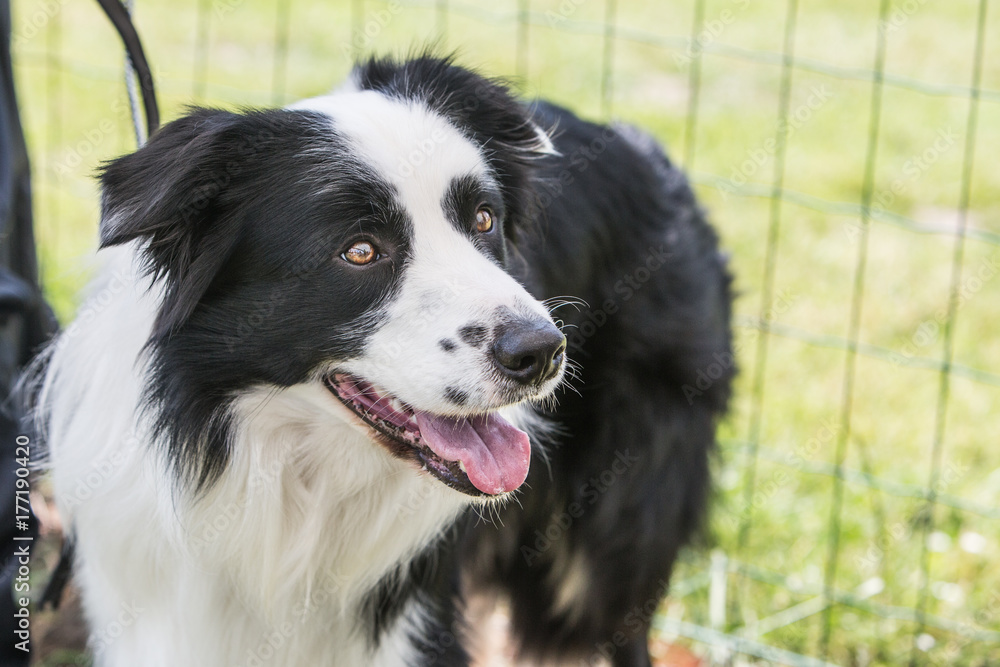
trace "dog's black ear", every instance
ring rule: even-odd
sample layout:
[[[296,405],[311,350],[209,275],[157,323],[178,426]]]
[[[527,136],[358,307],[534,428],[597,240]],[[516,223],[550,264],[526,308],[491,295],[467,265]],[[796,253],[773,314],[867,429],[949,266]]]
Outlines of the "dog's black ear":
[[[486,86],[480,88],[475,96],[469,99],[467,108],[457,111],[458,115],[467,115],[469,127],[488,128],[489,134],[484,133],[478,138],[485,141],[485,147],[489,150],[491,144],[501,144],[513,158],[522,161],[558,154],[547,130],[538,125],[532,118],[528,107],[512,98],[505,87],[495,81],[488,81]]]
[[[139,241],[147,270],[155,279],[165,279],[165,296],[153,335],[168,334],[186,320],[239,239],[239,221],[226,216],[227,201],[238,195],[232,189],[243,166],[240,160],[248,143],[243,115],[212,109],[193,109],[190,114],[164,126],[139,150],[105,164],[99,176],[103,187],[100,244],[102,248],[133,241]]]

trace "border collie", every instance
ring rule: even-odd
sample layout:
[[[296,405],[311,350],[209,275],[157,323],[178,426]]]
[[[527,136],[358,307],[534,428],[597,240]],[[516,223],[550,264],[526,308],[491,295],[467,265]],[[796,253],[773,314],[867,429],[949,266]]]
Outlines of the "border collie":
[[[716,240],[682,175],[648,136],[626,125],[593,125],[552,104],[523,105],[500,83],[431,55],[408,60],[374,59],[358,66],[344,88],[282,109],[233,112],[199,107],[162,128],[139,150],[103,167],[98,277],[80,314],[42,356],[34,398],[58,505],[68,527],[97,665],[104,667],[469,666],[478,647],[470,599],[502,601],[519,660],[648,667],[647,633],[677,553],[703,517],[715,420],[725,410],[733,368],[730,346],[730,281]]]

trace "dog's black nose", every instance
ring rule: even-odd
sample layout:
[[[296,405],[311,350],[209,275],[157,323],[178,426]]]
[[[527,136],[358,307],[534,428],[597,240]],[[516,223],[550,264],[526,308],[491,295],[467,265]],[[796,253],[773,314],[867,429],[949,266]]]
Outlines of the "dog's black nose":
[[[536,321],[516,321],[501,326],[492,348],[493,354],[500,370],[508,377],[522,384],[540,384],[550,379],[557,373],[562,363],[566,347],[566,337],[550,322],[538,320]]]

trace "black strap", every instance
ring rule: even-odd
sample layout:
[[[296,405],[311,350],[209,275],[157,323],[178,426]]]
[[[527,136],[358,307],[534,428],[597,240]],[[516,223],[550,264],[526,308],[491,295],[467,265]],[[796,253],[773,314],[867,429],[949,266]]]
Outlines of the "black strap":
[[[59,560],[46,585],[38,604],[38,610],[44,610],[48,608],[57,609],[60,605],[63,592],[71,576],[75,551],[73,542],[67,536],[64,540],[60,554]]]
[[[159,125],[159,115],[152,74],[139,37],[126,8],[120,0],[97,0],[118,32],[123,42],[129,58],[136,72],[141,90],[147,125],[147,135],[151,136]]]
[[[30,167],[17,107],[10,50],[12,25],[9,0],[0,0],[0,636],[6,638],[0,644],[0,664],[4,667],[27,667],[31,655],[16,644],[21,641],[14,633],[20,630],[18,623],[22,608],[13,596],[16,578],[21,576],[23,550],[37,534],[37,522],[30,510],[25,516],[23,500],[16,487],[18,460],[25,455],[16,448],[24,444],[20,436],[29,435],[32,443],[35,437],[20,424],[21,406],[8,398],[18,372],[29,361],[34,350],[47,339],[55,327],[55,323],[38,290],[37,265],[32,225]],[[33,446],[31,454],[39,450]]]

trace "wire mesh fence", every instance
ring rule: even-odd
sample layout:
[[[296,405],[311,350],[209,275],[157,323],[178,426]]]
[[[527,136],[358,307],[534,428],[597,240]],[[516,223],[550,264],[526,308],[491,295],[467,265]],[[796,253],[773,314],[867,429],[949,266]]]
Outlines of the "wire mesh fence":
[[[688,551],[656,620],[657,631],[670,641],[689,643],[713,663],[987,665],[1000,660],[1000,359],[1000,176],[994,158],[1000,137],[1000,17],[987,2],[748,0],[500,0],[488,4],[447,0],[346,0],[336,3],[270,0],[200,0],[172,3],[137,0],[136,13],[169,119],[183,103],[280,104],[323,91],[346,73],[354,56],[431,44],[491,73],[511,75],[526,97],[546,96],[591,116],[637,123],[653,131],[688,172],[731,253],[737,280],[737,361],[742,373],[732,417],[724,424],[716,474],[718,489],[706,543]],[[64,319],[72,312],[85,271],[72,262],[94,244],[97,199],[91,174],[98,161],[131,148],[131,125],[121,80],[121,54],[97,11],[83,3],[15,1],[15,51],[25,123],[33,152],[43,274],[51,299]],[[721,369],[705,368],[705,383]]]

